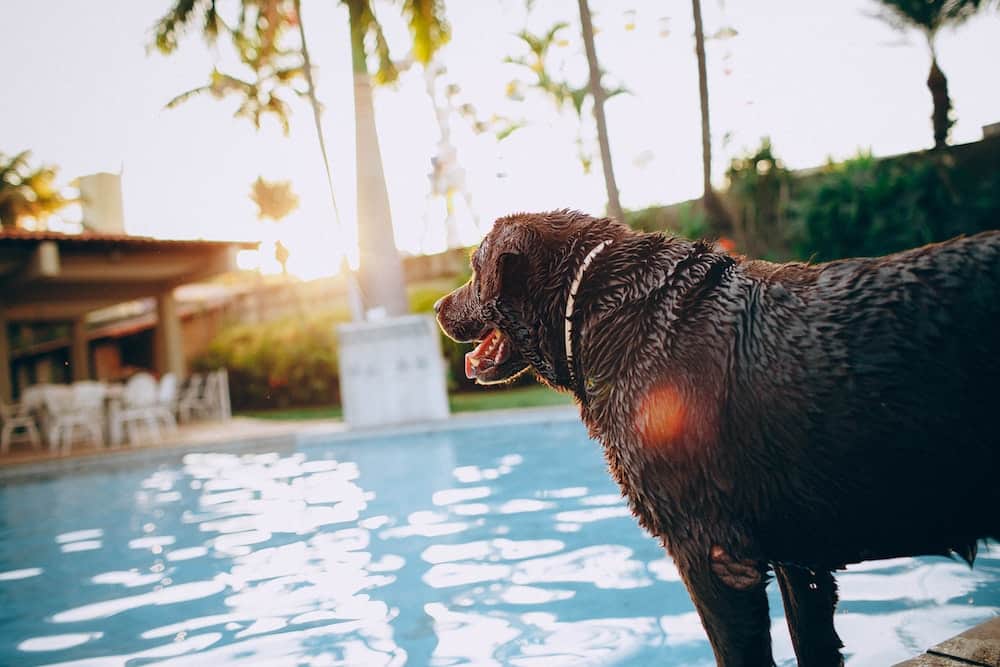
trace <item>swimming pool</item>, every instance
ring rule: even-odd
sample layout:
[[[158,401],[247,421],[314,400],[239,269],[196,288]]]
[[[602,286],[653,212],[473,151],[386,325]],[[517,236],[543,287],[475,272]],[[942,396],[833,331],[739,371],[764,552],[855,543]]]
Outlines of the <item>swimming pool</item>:
[[[221,451],[177,455],[173,461],[137,463],[31,480],[4,480],[0,489],[0,665],[228,664],[275,665],[542,665],[621,664],[711,665],[711,652],[683,585],[657,543],[638,529],[605,470],[600,450],[573,420],[325,441],[246,454]],[[1000,554],[995,547],[982,555],[975,570],[946,559],[902,559],[858,566],[840,575],[842,601],[837,626],[852,655],[848,665],[889,665],[1000,612]],[[770,591],[775,651],[780,664],[794,664],[776,586]]]

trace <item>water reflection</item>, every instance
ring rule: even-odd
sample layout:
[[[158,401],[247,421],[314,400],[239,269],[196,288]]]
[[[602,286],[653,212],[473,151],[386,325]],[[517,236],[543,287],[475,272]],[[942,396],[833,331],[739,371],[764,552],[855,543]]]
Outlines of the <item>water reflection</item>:
[[[577,426],[564,425],[362,441],[251,455],[205,453],[188,455],[177,465],[152,466],[0,488],[0,507],[29,508],[22,514],[4,515],[0,532],[0,599],[8,603],[0,623],[0,664],[124,665],[156,661],[174,665],[228,664],[405,665],[712,664],[711,651],[677,572],[655,541],[642,534],[609,479],[599,453]],[[848,665],[891,664],[997,611],[1000,606],[1000,559],[987,551],[974,571],[949,561],[903,559],[854,567],[841,577],[842,604],[837,627],[854,652]],[[770,591],[778,663],[794,664],[775,590]],[[58,499],[52,511],[32,511],[54,496]]]

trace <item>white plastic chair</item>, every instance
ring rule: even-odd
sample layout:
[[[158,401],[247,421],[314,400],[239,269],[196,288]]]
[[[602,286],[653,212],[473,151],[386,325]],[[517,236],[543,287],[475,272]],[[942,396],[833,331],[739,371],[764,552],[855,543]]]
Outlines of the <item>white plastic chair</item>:
[[[231,418],[231,408],[227,370],[223,368],[208,373],[203,377],[196,374],[191,376],[188,383],[178,403],[178,414],[181,422],[186,422],[195,417],[210,419],[227,420]]]
[[[162,422],[165,428],[172,433],[176,433],[177,429],[177,421],[175,417],[175,413],[178,399],[177,394],[178,381],[176,375],[172,373],[167,373],[161,377],[157,389],[157,395],[156,416],[158,421]]]
[[[48,433],[48,417],[45,404],[45,394],[48,389],[54,385],[43,383],[30,386],[21,391],[20,402],[29,415],[34,416],[43,436]]]
[[[157,418],[159,413],[158,398],[158,384],[154,377],[147,373],[137,373],[126,382],[119,404],[112,408],[110,429],[112,436],[112,445],[119,446],[123,430],[130,444],[137,444],[140,440],[138,428],[142,427],[153,442],[160,441],[160,431]]]
[[[33,449],[38,449],[41,444],[41,438],[34,419],[25,403],[7,404],[0,402],[0,422],[2,422],[2,429],[0,429],[0,453],[7,453],[12,442],[25,440],[29,441]]]
[[[182,392],[178,401],[177,411],[179,419],[183,424],[192,420],[196,412],[200,412],[202,391],[205,380],[203,376],[199,374],[192,374]]]
[[[45,387],[44,398],[47,415],[47,437],[51,450],[61,450],[66,453],[70,451],[75,433],[81,429],[95,445],[101,445],[103,438],[103,415],[105,388],[101,383],[91,382],[82,382],[72,386],[56,385]]]

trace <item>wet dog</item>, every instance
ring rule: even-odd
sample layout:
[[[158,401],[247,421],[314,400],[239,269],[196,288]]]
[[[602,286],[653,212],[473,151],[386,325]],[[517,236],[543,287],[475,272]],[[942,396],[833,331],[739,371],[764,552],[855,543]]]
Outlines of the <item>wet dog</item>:
[[[685,581],[720,665],[772,665],[766,585],[771,570],[778,580],[796,654],[801,665],[840,665],[842,645],[832,622],[838,593],[832,571],[863,560],[925,554],[957,555],[972,564],[979,539],[1000,536],[1000,429],[995,425],[1000,399],[1000,232],[989,232],[879,258],[842,260],[814,266],[750,261],[715,252],[708,244],[635,232],[616,222],[565,210],[500,218],[472,256],[472,280],[434,305],[441,328],[456,341],[480,341],[466,359],[466,373],[482,384],[505,382],[530,369],[547,385],[573,393],[591,435],[602,444],[610,470],[642,526],[663,541]]]

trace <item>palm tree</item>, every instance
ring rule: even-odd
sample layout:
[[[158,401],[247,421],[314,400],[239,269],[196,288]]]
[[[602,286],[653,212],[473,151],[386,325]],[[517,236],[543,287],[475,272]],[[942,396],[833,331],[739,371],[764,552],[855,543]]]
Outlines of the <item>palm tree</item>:
[[[706,60],[700,0],[692,0],[696,57],[698,69],[703,160],[703,206],[706,217],[714,233],[726,233],[731,232],[733,225],[728,212],[714,191],[711,181],[711,138],[709,114],[709,103]]]
[[[303,71],[307,86],[306,93],[311,106],[318,143],[325,171],[331,203],[334,213],[336,223],[343,233],[342,223],[337,202],[330,163],[321,121],[322,106],[318,100],[314,79],[310,52],[308,48],[300,0],[294,0],[295,18],[299,30],[301,52],[304,66]],[[341,256],[341,272],[346,277],[348,303],[353,321],[364,321],[364,302],[357,276],[349,265],[346,254]]]
[[[399,73],[392,59],[381,26],[374,13],[372,0],[342,0],[348,7],[350,26],[356,132],[356,159],[361,279],[367,303],[382,308],[387,315],[399,315],[408,312],[408,300],[405,292],[401,263],[395,246],[391,216],[376,126],[371,84],[393,83]],[[403,0],[403,10],[413,41],[413,57],[426,66],[434,55],[450,38],[450,28],[444,17],[442,1],[438,0]],[[377,71],[370,73],[365,39],[373,38]]]
[[[930,71],[926,82],[933,100],[932,124],[936,149],[947,145],[950,129],[954,122],[951,113],[952,106],[947,87],[947,79],[938,64],[935,41],[940,29],[947,26],[956,26],[969,18],[983,7],[992,4],[993,0],[879,0],[884,9],[877,16],[899,30],[916,29],[923,33],[931,56]]]
[[[607,95],[601,83],[602,74],[597,58],[594,40],[594,33],[588,0],[578,0],[584,44],[589,68],[589,90],[593,100],[593,112],[596,123],[602,166],[608,198],[608,209],[612,217],[624,222],[624,215],[621,207],[618,188],[613,171],[604,105]]]
[[[404,314],[408,309],[401,264],[395,245],[387,192],[376,130],[371,83],[389,83],[398,76],[381,26],[374,14],[372,0],[340,0],[348,8],[354,87],[359,238],[361,253],[361,282],[365,307],[370,310],[378,308],[388,315]],[[287,10],[288,0],[241,0],[241,21],[235,30],[229,28],[218,16],[215,1],[178,0],[177,4],[155,25],[155,45],[167,54],[176,47],[178,34],[200,17],[204,36],[211,41],[224,29],[239,37],[248,38],[244,17],[256,12],[257,20],[253,24],[261,38],[258,47],[268,63],[283,53],[277,46],[282,27],[292,20],[297,22],[301,38],[300,53],[305,65],[302,72],[307,82],[306,95],[310,98],[329,176],[329,165],[318,117],[320,108],[315,93],[299,0],[293,0],[292,11]],[[414,53],[419,58],[429,58],[448,40],[449,30],[440,0],[403,0],[403,7],[414,41]],[[367,37],[373,38],[377,67],[373,76],[368,68],[368,52],[365,45]],[[276,106],[266,110],[281,115]],[[263,79],[269,80],[265,70]]]
[[[62,195],[56,187],[57,168],[49,166],[30,167],[30,151],[24,151],[10,157],[0,152],[0,228],[10,228],[17,227],[23,219],[34,219],[41,222],[75,200]]]
[[[377,69],[374,78],[377,83],[390,83],[399,76],[392,61],[382,29],[373,12],[370,0],[343,0],[348,6],[354,90],[358,232],[360,252],[360,277],[366,309],[379,308],[387,315],[400,315],[408,311],[401,261],[396,250],[390,210],[375,119],[372,78],[368,65],[368,53],[364,43],[369,34],[374,38]]]
[[[256,205],[258,209],[258,218],[262,220],[269,219],[278,223],[299,206],[299,199],[292,189],[290,181],[267,181],[260,175],[251,186],[250,198]]]
[[[299,199],[292,189],[290,181],[267,181],[262,176],[258,176],[251,186],[250,198],[256,205],[258,209],[258,219],[262,220],[269,219],[277,224],[299,206]],[[287,276],[287,262],[290,253],[287,248],[280,240],[275,240],[275,257],[281,267],[282,275]]]
[[[221,31],[228,35],[242,65],[253,74],[251,81],[213,68],[207,84],[182,93],[168,102],[167,107],[173,108],[195,97],[208,94],[218,99],[235,97],[241,102],[233,116],[249,119],[258,130],[265,115],[275,116],[287,136],[289,129],[290,106],[284,96],[288,91],[301,96],[307,94],[293,87],[294,82],[303,75],[303,67],[298,53],[280,49],[278,44],[293,18],[288,0],[244,0],[236,23],[230,27],[217,13],[215,0],[204,4],[203,29],[206,40],[213,44]],[[162,53],[169,54],[177,48],[179,33],[194,21],[198,5],[190,0],[182,0],[154,26],[155,44]]]
[[[582,121],[584,104],[588,95],[592,95],[591,79],[582,86],[574,86],[567,81],[554,78],[549,70],[549,55],[551,47],[561,41],[560,32],[569,27],[569,23],[559,22],[552,26],[544,34],[536,35],[527,30],[520,31],[516,35],[528,49],[528,56],[507,56],[503,62],[518,65],[526,69],[534,79],[528,86],[540,91],[553,100],[557,109],[562,110],[568,103],[575,111],[578,121]],[[601,150],[608,190],[609,212],[616,217],[621,216],[621,208],[618,204],[618,213],[613,212],[618,193],[611,166],[610,150],[605,157],[607,138],[606,125]],[[578,133],[576,141],[580,160],[585,172],[589,173],[593,159],[585,149],[582,135]],[[505,119],[503,128],[497,135],[498,140],[502,140],[527,123]],[[515,80],[507,83],[507,97],[520,102],[524,100],[519,81]],[[607,89],[600,85],[600,93],[604,100],[629,91],[623,87]],[[595,107],[595,121],[597,112]]]

